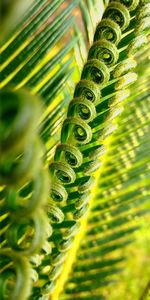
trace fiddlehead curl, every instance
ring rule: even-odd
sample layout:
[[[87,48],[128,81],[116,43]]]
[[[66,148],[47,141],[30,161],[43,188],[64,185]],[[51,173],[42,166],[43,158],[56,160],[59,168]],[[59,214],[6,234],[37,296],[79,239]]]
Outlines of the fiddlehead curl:
[[[68,112],[67,116],[70,117],[79,117],[84,120],[84,121],[88,123],[94,119],[96,115],[96,112],[94,104],[90,101],[86,99],[78,98],[74,98],[70,103],[69,105]]]
[[[11,225],[8,229],[6,233],[6,239],[8,243],[8,245],[15,251],[19,253],[17,254],[24,255],[30,255],[32,254],[40,248],[45,238],[45,230],[44,230],[46,223],[45,215],[41,210],[37,210],[37,211],[28,217],[19,218],[19,220],[15,219],[13,220]]]
[[[119,42],[121,38],[121,30],[118,24],[112,20],[108,18],[104,19],[97,25],[96,31],[94,37],[94,41],[97,41],[101,39],[105,39],[117,45]]]
[[[134,35],[134,31],[130,32],[134,25],[135,17],[134,13],[128,13],[136,8],[137,1],[128,1],[128,3],[122,0],[123,4],[118,1],[112,1],[106,10],[105,19],[99,26],[100,34],[98,41],[94,43],[89,52],[88,61],[85,66],[81,76],[81,80],[77,85],[74,96],[79,98],[73,99],[69,106],[67,118],[64,123],[61,134],[61,143],[79,147],[83,154],[83,161],[77,170],[77,177],[74,182],[66,187],[68,194],[68,200],[62,208],[65,218],[61,223],[54,226],[56,230],[52,238],[54,245],[54,254],[56,254],[56,264],[59,265],[60,252],[66,252],[70,243],[70,235],[65,236],[64,230],[66,225],[68,215],[73,217],[72,221],[82,217],[86,212],[88,208],[88,201],[85,197],[92,187],[94,181],[91,176],[91,172],[97,164],[95,157],[95,153],[99,153],[99,149],[104,143],[105,138],[116,129],[116,124],[113,122],[115,117],[122,111],[122,105],[119,106],[118,103],[123,100],[128,93],[127,86],[136,79],[135,74],[130,72],[136,66],[135,62],[131,58],[125,61],[120,63],[126,56],[129,37]],[[55,162],[63,161],[65,165],[73,167],[65,158],[64,150],[56,149]],[[88,108],[89,104],[96,105],[97,118],[91,119]],[[97,100],[96,93],[91,95],[91,91],[96,91],[95,86],[102,90],[102,101]],[[108,77],[106,81],[106,86],[111,76],[110,84],[105,88],[105,82],[101,72],[102,70],[104,74],[108,71]],[[59,273],[59,266],[58,269],[52,270],[51,280],[55,279]],[[120,40],[120,33],[126,29],[126,33],[121,36],[123,39],[119,45],[119,51],[116,46]],[[90,139],[87,139],[86,126],[89,125],[90,135]],[[84,89],[89,88],[89,93],[85,95],[83,90],[79,90],[84,87]],[[92,70],[93,66],[98,69],[98,74],[95,70]],[[131,19],[131,27],[127,28],[129,23]],[[116,37],[114,28],[118,29]],[[109,27],[105,32],[104,25]],[[118,65],[111,69],[119,60]],[[109,26],[104,22],[109,20]],[[84,146],[84,145],[91,141],[91,144]],[[82,126],[80,126],[79,120],[82,121]],[[61,184],[65,184],[65,181],[61,181]],[[80,113],[82,107],[82,113]]]
[[[88,60],[83,69],[81,77],[83,79],[87,79],[92,81],[99,85],[100,88],[106,86],[108,82],[110,77],[110,73],[108,67],[101,61],[97,59],[90,59],[92,60]]]
[[[93,81],[87,80],[81,80],[76,86],[74,94],[74,97],[83,97],[81,98],[86,99],[94,103],[94,104],[98,102],[100,98],[100,90],[97,84],[96,85]]]
[[[91,127],[84,121],[78,118],[70,117],[64,121],[61,133],[61,142],[64,143],[70,143],[74,140],[76,144],[85,144],[89,142],[92,138],[92,134]]]
[[[47,211],[49,219],[51,222],[52,223],[59,223],[63,222],[64,218],[64,214],[63,214],[62,210],[52,204],[48,204]]]
[[[18,190],[11,188],[9,189],[6,197],[4,202],[8,210],[10,210],[10,213],[22,217],[20,216],[25,216],[26,214],[30,214],[36,209],[40,206],[45,205],[46,202],[48,198],[49,190],[49,185],[50,183],[48,174],[46,170],[40,170],[40,171],[33,179],[26,183],[23,187]]]
[[[44,212],[43,208],[48,197],[50,183],[48,173],[43,167],[43,162],[44,146],[38,134],[38,125],[42,112],[42,107],[40,99],[36,96],[31,95],[27,90],[23,89],[15,91],[10,88],[6,88],[1,91],[0,99],[1,109],[0,131],[1,133],[0,141],[1,145],[0,152],[0,183],[5,186],[5,191],[2,202],[2,208],[6,216],[3,223],[4,225],[2,239],[2,246],[9,246],[11,255],[15,255],[15,265],[21,257],[24,261],[26,256],[28,262],[31,256],[33,255],[43,247],[43,250],[47,248],[44,243],[48,235],[52,235],[52,227],[47,221],[47,217]],[[7,271],[2,273],[0,284],[2,283],[5,291],[2,288],[3,299],[9,298],[15,300],[23,300],[28,298],[29,292],[30,282],[26,283],[31,267],[23,278],[25,266],[18,275],[13,268],[14,280],[16,287],[9,292],[8,282],[11,278]],[[6,227],[6,222],[10,225]]]
[[[78,148],[72,145],[65,144],[61,144],[57,146],[54,158],[55,161],[66,161],[72,168],[76,168],[80,166],[82,163],[82,155]]]
[[[70,184],[74,182],[76,178],[75,173],[73,170],[68,164],[60,162],[53,162],[49,167],[52,177],[53,178],[57,179],[57,180],[63,184]]]
[[[61,184],[57,183],[53,183],[51,188],[50,195],[52,199],[53,200],[57,202],[65,202],[67,199],[68,195],[66,190]]]
[[[109,67],[113,66],[117,61],[119,57],[119,54],[117,49],[115,45],[108,41],[104,39],[94,43],[91,47],[89,51],[88,59],[90,59],[94,58],[98,59],[103,62]]]
[[[111,19],[119,25],[122,31],[123,31],[128,27],[130,20],[130,15],[128,9],[122,4],[115,1],[112,1],[108,6],[105,11],[104,16],[105,18],[109,18]]]
[[[0,250],[0,267],[1,271],[0,284],[0,298],[1,300],[5,300],[6,298],[12,300],[23,300],[27,299],[30,293],[31,285],[30,267],[29,263],[27,259],[21,256],[18,256],[9,249],[8,248],[4,248]],[[3,268],[4,263],[5,264],[5,268]]]

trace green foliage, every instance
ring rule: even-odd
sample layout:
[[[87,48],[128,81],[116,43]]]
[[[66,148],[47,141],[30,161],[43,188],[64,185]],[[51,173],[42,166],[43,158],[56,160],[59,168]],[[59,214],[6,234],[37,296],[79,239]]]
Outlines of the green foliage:
[[[8,32],[1,50],[1,121],[0,125],[1,141],[0,177],[1,191],[1,256],[0,263],[1,277],[0,281],[1,299],[22,300],[29,299],[33,300],[82,299],[90,300],[111,299],[111,286],[117,286],[123,270],[127,268],[128,253],[140,226],[140,218],[149,214],[149,156],[150,150],[149,135],[149,107],[150,103],[149,74],[149,22],[150,6],[147,1],[131,0],[104,1],[100,0],[77,0],[71,1],[57,0],[51,1],[34,1],[22,18],[21,22]]]

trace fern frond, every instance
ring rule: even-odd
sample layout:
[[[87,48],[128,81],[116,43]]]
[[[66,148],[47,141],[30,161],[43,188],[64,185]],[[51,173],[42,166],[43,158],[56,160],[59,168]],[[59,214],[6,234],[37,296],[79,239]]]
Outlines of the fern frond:
[[[131,97],[127,99],[128,108],[125,109],[118,123],[120,125],[116,131],[107,141],[108,152],[104,157],[104,162],[101,168],[98,185],[91,209],[88,218],[87,230],[82,238],[72,270],[69,276],[70,280],[65,285],[65,291],[62,296],[62,299],[71,299],[76,297],[79,299],[99,299],[102,295],[102,299],[105,299],[105,293],[103,287],[112,281],[113,286],[118,278],[118,272],[121,272],[126,263],[126,258],[127,249],[124,253],[124,257],[121,257],[122,253],[119,249],[126,247],[134,241],[133,234],[139,227],[139,217],[149,214],[149,193],[150,195],[149,185],[150,181],[149,176],[149,148],[150,146],[148,137],[149,129],[149,110],[148,112],[150,91],[147,85],[149,81],[149,77],[147,72],[147,77],[140,77],[132,89],[140,92],[138,98],[131,93]],[[143,94],[141,91],[142,81],[144,81],[144,85]],[[69,255],[73,255],[71,251]],[[140,125],[138,130],[137,125]]]
[[[36,137],[41,145],[45,145],[46,151],[39,150],[39,161],[44,163],[40,169],[44,170],[48,168],[51,179],[51,189],[48,197],[48,186],[46,186],[43,199],[38,206],[34,194],[38,193],[36,189],[41,184],[33,184],[30,180],[37,176],[35,169],[31,170],[31,178],[25,177],[21,187],[17,185],[16,179],[11,183],[11,163],[8,157],[2,163],[2,214],[2,241],[1,245],[5,252],[6,272],[9,268],[9,263],[15,266],[16,256],[22,254],[27,263],[27,270],[29,260],[33,287],[30,298],[46,300],[50,297],[56,300],[60,294],[76,256],[78,260],[73,271],[73,275],[67,283],[62,297],[69,300],[72,296],[81,299],[105,299],[101,287],[107,286],[116,281],[117,274],[121,272],[124,261],[123,257],[119,255],[119,250],[130,244],[133,240],[133,232],[138,229],[138,224],[129,223],[130,219],[144,215],[149,212],[147,208],[149,176],[148,167],[144,176],[144,171],[148,164],[147,154],[149,149],[147,131],[149,127],[148,117],[143,102],[146,98],[146,106],[149,102],[147,54],[149,35],[149,7],[145,3],[134,0],[128,3],[123,0],[110,1],[106,6],[101,2],[101,10],[99,20],[104,12],[101,22],[97,25],[92,45],[92,37],[97,21],[96,9],[98,0],[86,1],[76,0],[66,4],[64,0],[36,1],[25,18],[16,29],[14,36],[2,47],[1,86],[3,95],[10,86],[11,97],[19,94],[24,86],[30,89],[30,101],[39,94],[43,101],[44,113],[41,113],[37,126],[39,130]],[[83,63],[86,53],[86,47],[87,43],[91,43],[87,61],[84,66],[81,77],[74,90],[74,97],[70,104],[66,114],[66,108],[72,96],[74,69],[74,61],[72,49],[76,47],[79,59]],[[79,25],[74,26],[73,9],[80,8],[87,35],[78,41]],[[15,196],[19,194],[23,198],[29,210],[28,220],[18,212],[18,220],[13,220],[15,211],[19,209]],[[144,67],[136,70],[140,77],[139,86],[135,85],[137,100],[130,87],[137,79],[135,68],[138,55],[142,56]],[[13,157],[20,163],[26,163],[26,143],[22,144],[18,152],[12,151]],[[12,299],[26,299],[29,294],[29,288],[25,295],[19,285],[19,290],[15,290]],[[125,113],[119,122],[115,122],[116,117],[123,112],[122,100],[126,99],[130,110],[125,109]],[[72,29],[73,39],[64,47],[64,43]],[[33,204],[28,206],[32,188],[33,186]],[[9,101],[4,114],[8,122],[9,108]],[[2,263],[3,281],[5,282],[5,268]],[[42,189],[47,181],[40,178]],[[86,226],[86,243],[82,240]],[[11,256],[7,248],[9,248],[17,254]],[[85,269],[81,261],[85,264],[89,263],[89,268]],[[11,271],[7,276],[14,282]],[[44,238],[41,244],[39,243],[44,231]],[[95,194],[95,198],[91,197],[90,190]],[[117,251],[118,257],[110,256]],[[144,94],[139,90],[144,86]],[[77,66],[78,77],[81,72]],[[137,194],[137,185],[141,192]],[[14,116],[19,112],[15,109]],[[105,229],[106,237],[102,236]],[[40,149],[34,144],[34,149]],[[13,190],[8,186],[13,184]],[[99,261],[99,256],[105,259]],[[33,135],[26,132],[28,137]],[[81,54],[83,47],[85,52]],[[8,182],[6,176],[8,172]],[[143,77],[143,68],[145,73]]]

